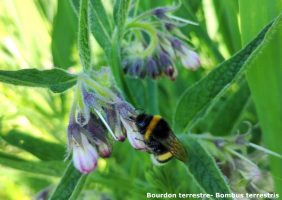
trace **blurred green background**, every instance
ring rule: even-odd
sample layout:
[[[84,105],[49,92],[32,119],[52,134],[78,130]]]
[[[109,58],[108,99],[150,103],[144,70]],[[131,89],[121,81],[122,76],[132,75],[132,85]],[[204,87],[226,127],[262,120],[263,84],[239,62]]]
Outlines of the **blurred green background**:
[[[42,195],[44,191],[50,191],[58,183],[66,165],[63,161],[65,155],[66,131],[69,110],[72,98],[72,90],[59,94],[55,94],[44,89],[13,86],[0,83],[0,199],[7,200],[29,199]],[[187,71],[178,65],[179,73],[177,80],[173,82],[166,78],[158,79],[158,110],[171,124],[174,110],[178,100],[185,89],[206,75],[220,63],[231,56],[239,50],[259,32],[267,23],[281,12],[281,1],[275,0],[245,0],[183,0],[180,8],[174,15],[198,22],[199,26],[185,26],[180,28],[183,33],[188,36],[201,58],[202,68],[195,72]],[[28,68],[49,69],[53,67],[60,67],[72,72],[79,72],[81,68],[79,61],[76,42],[77,38],[77,18],[68,0],[0,0],[0,70],[14,70]],[[264,53],[269,54],[252,64],[252,70],[247,75],[248,85],[244,77],[234,83],[210,110],[207,115],[193,127],[192,132],[199,133],[210,132],[214,135],[221,136],[234,135],[237,130],[246,131],[246,127],[243,122],[247,120],[253,125],[252,132],[252,141],[257,144],[265,146],[282,154],[281,146],[282,92],[279,82],[282,75],[281,58],[277,52],[282,52],[280,43],[273,42]],[[118,142],[114,146],[113,156],[109,160],[100,159],[98,170],[89,176],[79,199],[144,199],[145,192],[197,193],[199,190],[192,178],[183,180],[187,173],[185,168],[175,160],[160,168],[153,166],[148,154],[133,150],[127,141],[123,144]],[[267,174],[269,186],[258,186],[261,191],[274,191],[273,180],[278,188],[282,189],[281,160],[263,158],[256,162]],[[150,99],[145,98],[148,89],[144,82],[127,77],[126,79],[137,100],[137,107],[150,112]],[[173,1],[165,0],[141,0],[132,2],[133,7],[137,5],[139,13],[158,6],[172,5]],[[95,57],[94,64],[100,66],[107,65],[107,61],[101,48],[92,36],[92,52]],[[248,191],[246,187],[247,183],[238,175],[236,180],[230,179],[231,187],[237,192]],[[107,13],[112,16],[112,0],[103,1]],[[274,169],[274,175],[270,176],[270,169]],[[257,13],[252,16],[248,13]],[[269,69],[264,70],[267,64]],[[138,91],[134,90],[138,86]]]

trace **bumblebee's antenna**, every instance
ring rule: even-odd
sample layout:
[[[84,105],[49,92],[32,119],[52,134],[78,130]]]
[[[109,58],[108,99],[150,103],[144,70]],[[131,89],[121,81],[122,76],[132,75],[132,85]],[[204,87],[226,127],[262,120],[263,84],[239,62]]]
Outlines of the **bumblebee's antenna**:
[[[135,137],[136,140],[141,141],[144,143],[145,143],[145,141],[139,138]]]
[[[135,116],[131,115],[133,116],[130,116],[126,118],[123,118],[128,121],[135,122]]]

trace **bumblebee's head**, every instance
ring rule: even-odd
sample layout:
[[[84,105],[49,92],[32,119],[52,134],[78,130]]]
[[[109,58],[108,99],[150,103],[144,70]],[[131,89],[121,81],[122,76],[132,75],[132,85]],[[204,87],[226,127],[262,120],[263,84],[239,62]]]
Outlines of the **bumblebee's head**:
[[[148,126],[152,118],[152,116],[144,114],[143,112],[142,114],[140,114],[136,117],[135,121],[136,125],[140,132],[141,133],[143,133],[143,130],[145,130],[147,126]]]

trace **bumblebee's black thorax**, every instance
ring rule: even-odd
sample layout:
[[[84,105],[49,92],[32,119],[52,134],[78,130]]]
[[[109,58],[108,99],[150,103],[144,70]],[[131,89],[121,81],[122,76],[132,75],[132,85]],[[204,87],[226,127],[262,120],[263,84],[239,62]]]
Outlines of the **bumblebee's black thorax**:
[[[136,117],[136,123],[135,121],[138,130],[141,134],[145,136],[145,140],[147,140],[153,136],[155,137],[153,138],[163,139],[167,138],[169,135],[170,129],[166,121],[158,115],[156,115],[152,116],[152,115],[141,114]]]
[[[143,135],[144,135],[146,130],[150,123],[153,118],[153,116],[151,115],[141,114],[137,116],[136,119],[135,123],[139,132]]]

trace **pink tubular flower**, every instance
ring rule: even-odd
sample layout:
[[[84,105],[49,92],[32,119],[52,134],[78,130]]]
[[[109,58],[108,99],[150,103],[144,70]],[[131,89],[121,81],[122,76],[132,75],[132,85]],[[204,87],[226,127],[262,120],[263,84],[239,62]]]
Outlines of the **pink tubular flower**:
[[[136,127],[134,131],[135,124],[134,126],[134,122],[129,121],[121,117],[121,121],[123,125],[126,130],[128,140],[132,147],[138,150],[142,150],[146,151],[147,149],[147,148],[144,142],[144,138],[142,136],[138,131],[137,133],[137,129]]]
[[[200,66],[201,65],[199,56],[195,51],[191,50],[189,46],[186,45],[181,41],[176,38],[172,38],[170,39],[171,45],[174,49],[176,54],[180,59],[182,63],[183,66],[187,69],[193,70],[193,71],[197,70]]]
[[[190,69],[194,71],[198,69],[199,68],[201,63],[200,62],[199,55],[195,52],[185,47],[181,48],[183,49],[183,53],[180,57],[182,63],[185,68]]]
[[[73,151],[73,162],[75,167],[82,173],[86,174],[96,169],[98,157],[98,154],[96,150],[89,142],[86,137],[82,133],[81,136],[81,144],[76,143],[74,144],[72,149]]]

